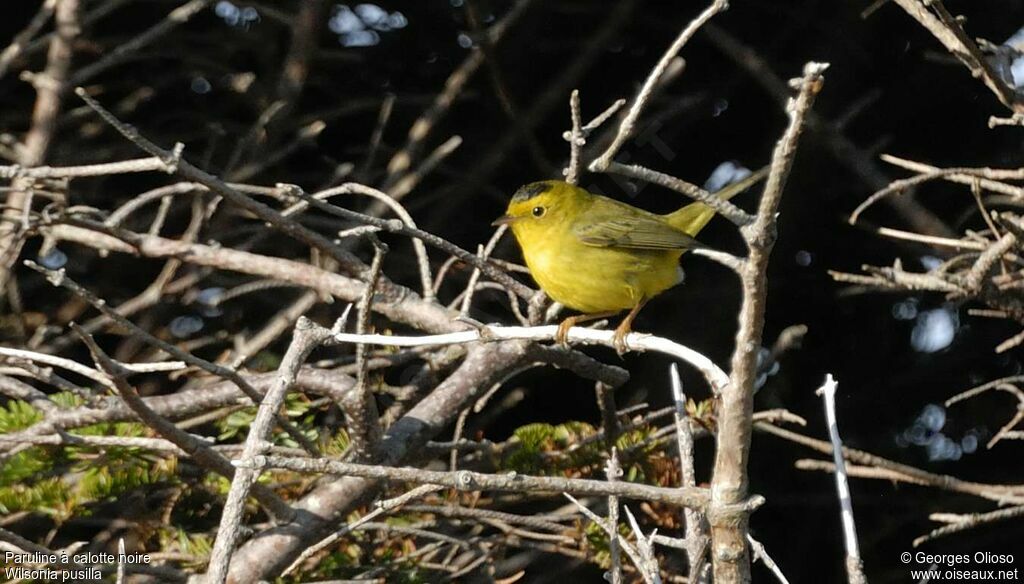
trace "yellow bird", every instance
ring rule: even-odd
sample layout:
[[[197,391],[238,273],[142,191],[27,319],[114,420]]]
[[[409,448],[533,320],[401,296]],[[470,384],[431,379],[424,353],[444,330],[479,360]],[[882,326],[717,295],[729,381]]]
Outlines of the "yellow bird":
[[[519,245],[532,276],[550,298],[583,314],[567,318],[560,324],[556,340],[564,344],[570,327],[582,322],[607,317],[628,309],[629,313],[615,331],[614,344],[620,355],[626,350],[625,339],[637,314],[648,300],[681,282],[684,276],[678,260],[686,250],[703,246],[693,238],[716,214],[713,209],[700,202],[691,203],[674,212],[663,215],[652,213],[560,181],[551,180],[526,184],[515,193],[503,216],[494,221],[492,225],[509,225]],[[767,175],[766,168],[715,193],[721,199],[728,199],[745,190]]]

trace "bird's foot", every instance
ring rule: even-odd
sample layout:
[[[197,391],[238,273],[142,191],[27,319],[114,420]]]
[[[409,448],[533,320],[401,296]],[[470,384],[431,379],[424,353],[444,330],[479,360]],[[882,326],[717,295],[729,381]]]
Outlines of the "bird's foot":
[[[615,329],[612,339],[613,345],[618,355],[621,357],[630,350],[630,348],[626,341],[626,337],[631,331],[631,323],[625,321]]]
[[[569,329],[576,324],[573,318],[567,318],[560,323],[556,332],[554,339],[556,343],[564,347],[569,347],[568,338]]]

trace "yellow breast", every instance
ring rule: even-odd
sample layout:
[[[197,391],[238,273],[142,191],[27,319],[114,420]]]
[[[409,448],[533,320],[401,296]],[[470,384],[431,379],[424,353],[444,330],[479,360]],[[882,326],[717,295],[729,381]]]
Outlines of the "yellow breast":
[[[636,306],[642,298],[650,298],[681,282],[681,271],[677,264],[682,251],[677,250],[642,251],[589,246],[581,242],[571,233],[547,233],[543,238],[533,234],[520,242],[526,262],[534,279],[552,299],[570,308],[585,313],[627,310]]]

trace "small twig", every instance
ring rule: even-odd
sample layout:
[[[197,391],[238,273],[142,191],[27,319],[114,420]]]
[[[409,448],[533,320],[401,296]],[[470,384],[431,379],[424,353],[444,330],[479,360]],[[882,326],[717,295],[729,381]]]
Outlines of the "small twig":
[[[622,571],[618,533],[619,517],[619,499],[615,496],[609,496],[607,500],[608,508],[608,517],[606,523],[606,530],[609,536],[610,570],[610,584],[622,584]],[[621,478],[623,472],[619,463],[617,450],[613,445],[610,450],[605,469],[606,478],[610,482],[614,482]]]
[[[65,369],[93,380],[113,389],[108,377],[98,371],[71,360],[43,353],[6,347],[0,347],[0,357],[7,357],[13,359],[22,359],[27,361],[36,362]],[[185,368],[186,364],[182,361],[167,361],[163,362],[123,364],[123,368],[130,373],[144,373],[177,371]]]
[[[689,23],[681,32],[648,75],[619,125],[618,131],[615,137],[604,153],[590,164],[590,170],[594,172],[603,172],[608,170],[613,160],[623,145],[633,134],[636,122],[663,74],[684,46],[703,24],[719,13],[728,8],[728,0],[714,0],[711,5]]]
[[[711,207],[720,215],[738,226],[748,225],[753,220],[752,216],[724,198],[709,192],[697,186],[670,175],[638,165],[623,164],[612,160],[604,170],[609,173],[617,174],[659,185],[688,196]]]
[[[949,523],[913,540],[913,546],[917,547],[929,541],[945,536],[969,530],[981,526],[997,522],[1024,516],[1024,506],[1017,506],[980,514],[956,515],[948,516],[937,514],[930,516],[934,520],[941,520]]]
[[[788,580],[774,561],[767,552],[763,544],[748,534],[747,538],[753,552],[755,561],[760,559],[781,584],[789,584]]]
[[[287,576],[295,570],[305,561],[336,542],[345,535],[357,529],[362,525],[399,508],[411,501],[442,489],[442,487],[427,484],[416,487],[397,497],[380,501],[375,505],[375,509],[364,515],[357,520],[344,525],[325,538],[307,548],[282,572],[281,577]]]
[[[686,488],[696,486],[693,449],[694,445],[693,436],[689,418],[686,412],[686,397],[683,391],[682,382],[677,366],[674,362],[670,367],[670,381],[674,402],[674,419],[681,473],[681,487]],[[702,583],[705,563],[705,552],[708,542],[703,517],[694,510],[684,509],[685,533],[684,541],[689,564],[689,578],[692,583]]]
[[[846,560],[846,568],[850,584],[865,584],[867,581],[863,572],[863,564],[860,555],[851,497],[848,484],[847,476],[835,408],[835,396],[837,384],[830,373],[824,383],[815,393],[823,398],[830,439],[832,444],[835,469],[836,486],[841,509],[841,516],[847,555]]]
[[[574,89],[570,98],[570,107],[572,126],[568,139],[570,146],[570,157],[568,165],[563,172],[567,182],[574,185],[578,183],[579,178],[580,152],[585,143],[581,123],[581,119],[579,91]]]
[[[624,507],[629,522],[637,540],[637,548],[643,562],[637,567],[641,574],[647,584],[661,584],[660,569],[656,557],[654,553],[653,540],[656,531],[650,536],[645,536],[629,507]]]
[[[596,116],[589,122],[581,128],[583,137],[586,137],[595,130],[601,126],[614,115],[627,103],[627,99],[619,99],[614,102],[604,111]]]
[[[460,310],[460,314],[464,316],[468,316],[475,290],[481,274],[480,267],[475,267],[468,281],[463,297],[463,301]],[[508,229],[508,225],[500,225],[488,241],[486,245],[479,247],[478,254],[482,261],[487,261],[490,257],[500,240]],[[514,301],[518,306],[518,300]]]
[[[979,256],[968,272],[963,277],[963,284],[966,289],[975,292],[979,292],[984,279],[999,260],[1012,249],[1017,242],[1017,237],[1012,231],[1008,231],[995,242],[987,247]]]
[[[618,545],[629,557],[638,570],[642,572],[643,558],[637,550],[629,541],[618,532],[617,525],[613,525],[603,519],[571,495],[567,493],[562,494],[579,509],[585,516],[603,529],[608,536],[610,540],[614,539]]]
[[[1024,485],[989,484],[966,481],[947,475],[940,475],[896,462],[859,450],[843,447],[842,451],[846,460],[863,466],[851,466],[847,468],[849,476],[853,476],[891,481],[901,482],[968,494],[1000,503],[1024,504]],[[763,422],[756,422],[755,427],[759,430],[807,447],[826,455],[832,455],[833,449],[830,442],[813,438]],[[794,464],[799,469],[834,472],[835,465],[831,462],[806,460],[801,460]]]
[[[919,162],[913,161],[888,154],[881,154],[880,159],[897,167],[952,182],[969,186],[973,184],[976,179],[980,179],[980,186],[989,191],[1006,195],[1016,198],[1024,198],[1024,188],[1007,184],[1000,181],[1009,181],[1024,180],[1024,169],[996,169],[985,167],[954,167],[947,169],[943,169]],[[943,170],[952,171],[947,173]]]
[[[144,158],[105,163],[101,163],[63,167],[41,166],[0,165],[0,179],[17,179],[22,178],[31,179],[78,178],[162,171],[166,171],[167,166],[165,160],[155,157]],[[162,189],[182,189],[190,183],[181,183],[160,188]]]

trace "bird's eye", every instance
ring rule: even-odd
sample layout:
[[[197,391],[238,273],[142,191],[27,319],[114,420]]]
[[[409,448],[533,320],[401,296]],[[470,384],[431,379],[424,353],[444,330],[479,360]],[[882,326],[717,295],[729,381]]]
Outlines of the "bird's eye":
[[[545,208],[541,206],[537,206],[532,209],[532,213],[534,217],[539,217],[543,216],[545,212]]]

